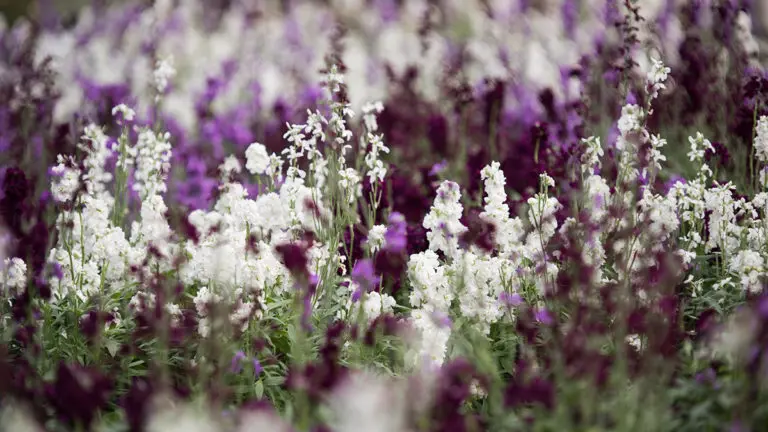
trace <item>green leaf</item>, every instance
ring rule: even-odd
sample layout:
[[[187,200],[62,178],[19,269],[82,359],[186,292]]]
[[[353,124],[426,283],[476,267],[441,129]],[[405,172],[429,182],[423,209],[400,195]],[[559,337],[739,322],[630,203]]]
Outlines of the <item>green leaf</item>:
[[[116,341],[111,339],[107,339],[105,342],[105,346],[110,355],[110,356],[115,357],[116,354],[119,349],[119,343]]]
[[[285,380],[285,378],[281,376],[271,376],[269,377],[268,377],[264,380],[267,386],[277,386],[282,384]]]
[[[258,380],[255,385],[255,394],[258,399],[262,399],[264,392],[264,385],[262,381],[263,380]]]

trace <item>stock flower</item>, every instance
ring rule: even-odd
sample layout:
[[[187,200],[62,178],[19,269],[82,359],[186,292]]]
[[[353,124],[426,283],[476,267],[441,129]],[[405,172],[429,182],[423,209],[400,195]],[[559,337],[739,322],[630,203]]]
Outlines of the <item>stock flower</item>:
[[[13,258],[6,258],[3,262],[3,270],[0,274],[0,284],[5,285],[9,290],[8,294],[21,294],[26,286],[27,282],[27,266],[25,262],[19,258],[15,257]]]
[[[441,251],[450,257],[455,256],[458,250],[458,244],[459,236],[466,231],[466,227],[460,223],[463,208],[459,201],[460,199],[460,189],[457,183],[449,181],[444,181],[437,190],[437,195],[429,214],[424,218],[423,227],[428,230],[427,237],[430,246],[430,250],[437,251]]]
[[[60,155],[58,157],[58,165],[51,169],[51,173],[55,179],[52,183],[51,190],[54,199],[58,202],[67,202],[71,200],[73,196],[80,186],[80,171],[76,167],[74,163],[71,159],[66,159]]]
[[[755,130],[755,138],[754,142],[755,156],[760,162],[767,163],[768,161],[768,116],[761,116],[758,120]]]
[[[252,174],[265,174],[270,166],[270,158],[263,144],[257,143],[252,143],[245,152],[247,162],[246,163],[246,169]]]

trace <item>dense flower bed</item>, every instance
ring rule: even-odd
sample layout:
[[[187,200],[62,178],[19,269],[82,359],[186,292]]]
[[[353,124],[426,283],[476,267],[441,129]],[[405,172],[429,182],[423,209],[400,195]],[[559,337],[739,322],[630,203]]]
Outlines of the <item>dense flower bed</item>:
[[[50,15],[3,30],[0,41],[1,214],[0,321],[0,424],[9,430],[253,431],[706,430],[762,430],[768,419],[768,297],[764,294],[768,262],[768,78],[757,61],[748,5],[730,1],[694,2],[571,1],[555,2],[355,2],[158,2],[88,7],[68,26]]]

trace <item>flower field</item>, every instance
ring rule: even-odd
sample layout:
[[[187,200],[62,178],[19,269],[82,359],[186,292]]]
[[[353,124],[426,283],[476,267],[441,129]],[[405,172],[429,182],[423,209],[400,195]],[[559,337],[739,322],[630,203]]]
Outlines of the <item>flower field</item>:
[[[284,432],[557,431],[768,431],[768,62],[761,56],[768,9],[759,1],[717,0],[213,0],[95,1],[72,12],[51,0],[38,0],[26,17],[0,22],[0,431]]]

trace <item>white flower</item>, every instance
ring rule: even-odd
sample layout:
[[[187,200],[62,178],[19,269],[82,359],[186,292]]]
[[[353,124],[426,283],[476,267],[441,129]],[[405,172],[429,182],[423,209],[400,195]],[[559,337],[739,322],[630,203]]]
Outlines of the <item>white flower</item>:
[[[363,372],[355,372],[350,375],[334,388],[329,398],[329,406],[333,414],[332,429],[337,432],[404,432],[408,430],[406,416],[409,409],[405,392],[406,388],[401,382]]]
[[[762,256],[757,252],[750,250],[742,250],[733,258],[729,264],[730,271],[740,276],[741,280],[742,288],[747,291],[754,293],[762,291],[762,279],[765,272],[765,262]]]
[[[169,80],[176,75],[176,71],[172,64],[172,58],[165,59],[157,60],[153,74],[153,83],[158,93],[161,94],[165,92],[169,84]]]
[[[94,124],[91,124],[85,127],[82,139],[85,141],[78,144],[78,148],[85,153],[86,156],[83,162],[85,169],[83,175],[83,179],[89,194],[96,196],[104,197],[106,190],[106,184],[112,180],[112,174],[105,171],[105,166],[107,159],[111,156],[111,152],[107,145],[108,138],[102,129]]]
[[[690,137],[688,138],[690,145],[690,150],[687,154],[691,162],[703,162],[706,150],[709,150],[714,153],[715,150],[710,141],[703,136],[700,132],[697,132],[696,137]]]
[[[641,128],[641,123],[643,116],[643,110],[638,105],[630,104],[622,107],[621,116],[618,122],[618,128],[620,131],[622,136],[626,136],[630,132],[638,130]]]
[[[150,129],[144,129],[139,132],[136,146],[134,147],[136,154],[136,169],[134,173],[135,182],[132,188],[139,193],[142,199],[152,195],[165,192],[167,188],[165,181],[170,169],[171,147],[169,133],[158,135]]]
[[[71,200],[74,194],[80,186],[80,171],[76,167],[74,160],[70,157],[65,159],[61,154],[57,156],[58,165],[50,169],[53,176],[51,187],[51,192],[55,201],[63,203]]]
[[[377,114],[382,112],[384,108],[382,102],[377,102],[373,103],[368,103],[363,105],[362,109],[363,113],[363,118],[366,128],[368,132],[374,132],[378,130],[378,125],[376,115]]]
[[[441,323],[435,313],[419,309],[413,309],[411,313],[410,321],[417,332],[417,337],[415,346],[407,353],[406,360],[410,365],[428,369],[441,366],[444,362],[451,333],[450,326]]]
[[[408,278],[412,288],[409,299],[411,306],[415,308],[420,308],[431,311],[447,312],[454,297],[449,281],[446,275],[446,269],[441,264],[436,253],[430,250],[417,254],[411,255],[407,267]]]
[[[338,185],[339,184],[340,189],[347,195],[349,204],[353,203],[357,197],[361,196],[362,192],[362,186],[360,182],[360,177],[357,171],[353,168],[341,169],[338,173],[339,177]]]
[[[371,252],[374,253],[380,249],[383,245],[385,240],[385,234],[388,228],[384,225],[374,225],[368,232],[367,240],[367,244]]]
[[[648,83],[661,83],[667,80],[668,75],[672,70],[668,67],[664,66],[661,60],[657,59],[652,59],[652,67],[647,76]]]
[[[146,428],[147,432],[220,432],[223,428],[206,409],[202,407],[189,404],[173,407],[170,403],[165,409],[156,410],[150,417]]]
[[[22,259],[14,257],[15,258],[6,258],[3,263],[4,267],[3,271],[0,275],[0,282],[9,288],[14,289],[17,293],[21,293],[25,287],[27,282],[27,267],[25,263]]]
[[[451,257],[455,256],[458,250],[458,244],[459,236],[468,229],[460,222],[463,210],[463,207],[460,202],[460,188],[457,183],[449,181],[444,181],[439,187],[437,191],[437,195],[430,211],[425,217],[423,221],[423,227],[428,230],[427,234],[430,250],[442,250],[447,256]]]
[[[670,68],[665,66],[659,59],[652,59],[652,66],[647,75],[647,81],[649,88],[649,94],[651,98],[656,98],[658,95],[658,91],[667,87],[664,84],[671,70]]]
[[[504,306],[498,299],[504,288],[502,277],[505,272],[504,267],[510,267],[509,261],[495,257],[481,256],[469,252],[462,254],[462,260],[456,260],[452,267],[452,274],[461,275],[463,290],[458,294],[459,306],[462,315],[475,321],[478,325],[479,330],[486,334],[490,333],[490,326],[501,318],[504,312]]]
[[[582,169],[585,173],[592,173],[595,167],[600,167],[600,158],[605,154],[601,144],[599,137],[591,136],[591,137],[580,140],[585,149],[581,157]]]
[[[366,165],[369,169],[367,174],[369,178],[369,181],[372,185],[376,179],[383,181],[387,171],[385,164],[380,158],[380,153],[389,153],[390,149],[384,145],[382,136],[368,133],[367,137],[369,146],[369,149],[364,158]]]
[[[762,163],[768,162],[768,116],[761,116],[758,121],[756,127],[756,133],[754,142],[755,154],[757,159]]]
[[[252,174],[265,174],[270,165],[270,157],[267,152],[265,146],[259,143],[252,143],[247,149],[245,154],[246,158],[246,169]]]
[[[555,186],[555,182],[553,178],[551,177],[545,172],[545,173],[540,174],[540,180],[541,184],[545,187],[550,187],[554,188]]]
[[[235,155],[230,155],[225,158],[223,163],[219,166],[219,170],[221,174],[223,182],[228,182],[230,176],[234,174],[238,174],[242,172],[242,167],[238,159]]]
[[[651,135],[651,148],[649,156],[651,164],[658,170],[662,169],[661,161],[662,162],[666,161],[666,157],[661,153],[660,148],[664,147],[667,143],[666,139],[661,138],[657,135]]]
[[[133,121],[135,118],[135,111],[131,108],[124,104],[120,104],[112,108],[112,114],[114,117],[118,113],[122,114],[123,118],[127,121]]]
[[[363,304],[363,311],[369,322],[374,320],[382,314],[391,313],[396,303],[395,299],[386,293],[382,294],[376,291],[372,291],[366,295]]]
[[[278,156],[274,153],[272,153],[269,158],[269,163],[265,173],[273,179],[282,177],[282,168],[284,161]]]
[[[642,341],[639,335],[637,334],[629,334],[631,335],[627,335],[625,339],[628,344],[633,348],[638,351],[640,351],[642,346]]]

